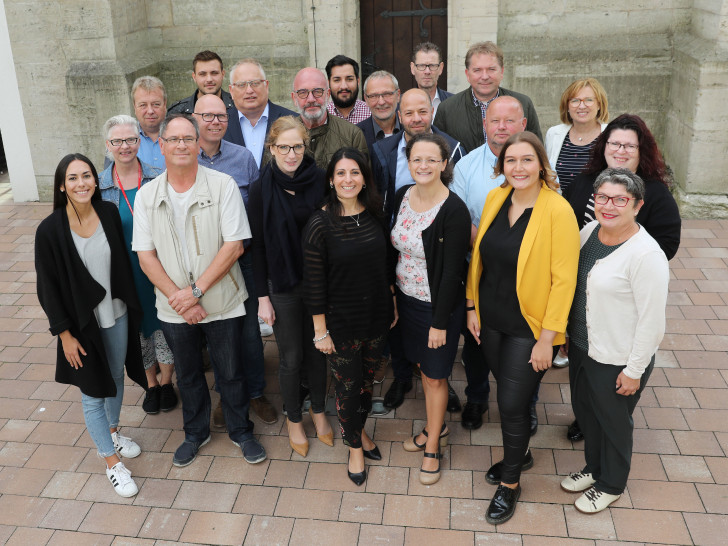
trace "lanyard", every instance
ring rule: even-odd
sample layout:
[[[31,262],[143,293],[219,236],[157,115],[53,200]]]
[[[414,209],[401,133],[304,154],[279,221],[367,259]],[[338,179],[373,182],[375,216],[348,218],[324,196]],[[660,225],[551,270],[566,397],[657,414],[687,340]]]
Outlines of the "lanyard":
[[[119,188],[121,191],[133,217],[133,209],[128,198],[124,189],[117,171],[115,165],[113,171],[114,172]],[[138,186],[137,190],[141,188],[142,174],[141,164],[138,162]]]

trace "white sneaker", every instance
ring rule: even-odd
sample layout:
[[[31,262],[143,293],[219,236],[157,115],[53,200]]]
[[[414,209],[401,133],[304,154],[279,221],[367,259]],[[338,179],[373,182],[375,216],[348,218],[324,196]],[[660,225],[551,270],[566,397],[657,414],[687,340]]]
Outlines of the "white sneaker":
[[[131,476],[130,471],[126,468],[122,462],[119,462],[111,468],[106,468],[106,475],[113,486],[116,493],[122,497],[128,498],[137,494],[138,490],[137,486]]]
[[[267,337],[272,335],[273,333],[273,328],[262,320],[259,316],[258,319],[259,326],[260,330],[260,333],[261,337]]]
[[[111,434],[116,452],[121,456],[127,458],[135,458],[141,454],[141,449],[132,439],[120,435],[118,431]]]
[[[576,509],[583,513],[590,514],[598,513],[605,509],[614,502],[619,499],[621,495],[613,495],[600,491],[593,487],[589,489],[574,502]]]
[[[571,474],[562,481],[561,484],[562,489],[568,492],[581,492],[590,488],[595,482],[595,481],[590,473],[577,472]]]

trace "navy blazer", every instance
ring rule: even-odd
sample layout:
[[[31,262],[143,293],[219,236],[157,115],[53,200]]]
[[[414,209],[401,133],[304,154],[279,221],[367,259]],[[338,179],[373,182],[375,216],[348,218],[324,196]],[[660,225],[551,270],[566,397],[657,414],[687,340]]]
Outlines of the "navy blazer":
[[[228,128],[223,138],[228,141],[241,146],[246,146],[240,125],[238,111],[234,104],[228,110],[229,119],[228,124]],[[278,118],[289,115],[294,116],[299,115],[284,107],[268,101],[269,113],[267,122],[266,135],[267,136],[271,126]]]
[[[356,124],[362,131],[364,135],[369,151],[370,158],[374,157],[374,145],[377,141],[373,124],[374,123],[371,117]],[[399,134],[402,130],[400,124],[399,128],[393,135]],[[395,123],[395,130],[397,128],[398,119]]]
[[[378,189],[384,200],[384,207],[385,217],[390,223],[393,213],[395,194],[395,183],[397,167],[397,158],[398,146],[403,133],[399,133],[378,141],[374,144],[371,159],[374,178]],[[448,143],[451,151],[450,160],[453,166],[468,153],[465,148],[457,141],[433,125],[431,128],[433,133],[443,136]]]
[[[437,94],[440,99],[441,102],[445,100],[447,98],[453,95],[453,93],[451,93],[445,90],[438,87],[437,90]]]

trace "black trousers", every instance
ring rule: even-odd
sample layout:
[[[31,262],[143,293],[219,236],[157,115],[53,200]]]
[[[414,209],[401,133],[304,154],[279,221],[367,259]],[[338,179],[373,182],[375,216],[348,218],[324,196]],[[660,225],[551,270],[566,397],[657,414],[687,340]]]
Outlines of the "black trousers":
[[[625,367],[599,363],[588,356],[585,351],[571,343],[569,348],[570,378],[573,410],[584,435],[585,460],[586,464],[583,471],[591,474],[596,481],[595,488],[605,493],[616,495],[622,494],[626,486],[630,470],[633,441],[633,422],[632,415],[654,367],[654,355],[642,376],[639,389],[634,395],[624,396],[616,393],[616,379]]]
[[[530,436],[530,421],[529,410],[534,392],[546,371],[536,372],[529,362],[532,350],[536,342],[534,338],[523,338],[511,336],[482,325],[481,334],[481,345],[487,366],[492,371],[497,383],[497,401],[501,419],[504,453],[502,479],[503,483],[519,483],[523,458],[528,448]],[[559,347],[553,347],[556,352]]]
[[[335,380],[336,405],[343,443],[352,448],[362,448],[361,434],[372,406],[372,390],[374,376],[381,361],[382,350],[385,342],[385,334],[374,339],[338,341],[334,339],[336,352],[326,357],[333,371]]]

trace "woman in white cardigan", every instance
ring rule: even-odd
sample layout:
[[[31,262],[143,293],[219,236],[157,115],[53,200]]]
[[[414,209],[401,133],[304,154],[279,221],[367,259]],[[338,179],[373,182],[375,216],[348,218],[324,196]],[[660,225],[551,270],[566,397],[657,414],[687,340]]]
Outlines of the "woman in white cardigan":
[[[550,128],[546,133],[545,146],[549,162],[557,173],[562,190],[570,184],[574,177],[582,171],[588,161],[594,141],[604,129],[608,120],[608,103],[606,94],[600,83],[595,78],[586,78],[575,81],[569,85],[562,95],[560,103],[560,117],[562,124]]]
[[[653,369],[656,351],[664,335],[669,276],[668,262],[662,249],[635,218],[644,202],[645,184],[639,176],[627,169],[605,169],[594,182],[595,220],[582,229],[577,287],[568,323],[572,407],[584,433],[586,467],[565,478],[560,485],[568,492],[585,492],[575,502],[575,507],[583,513],[595,513],[605,509],[620,497],[627,483],[632,455],[633,429],[632,414]]]

